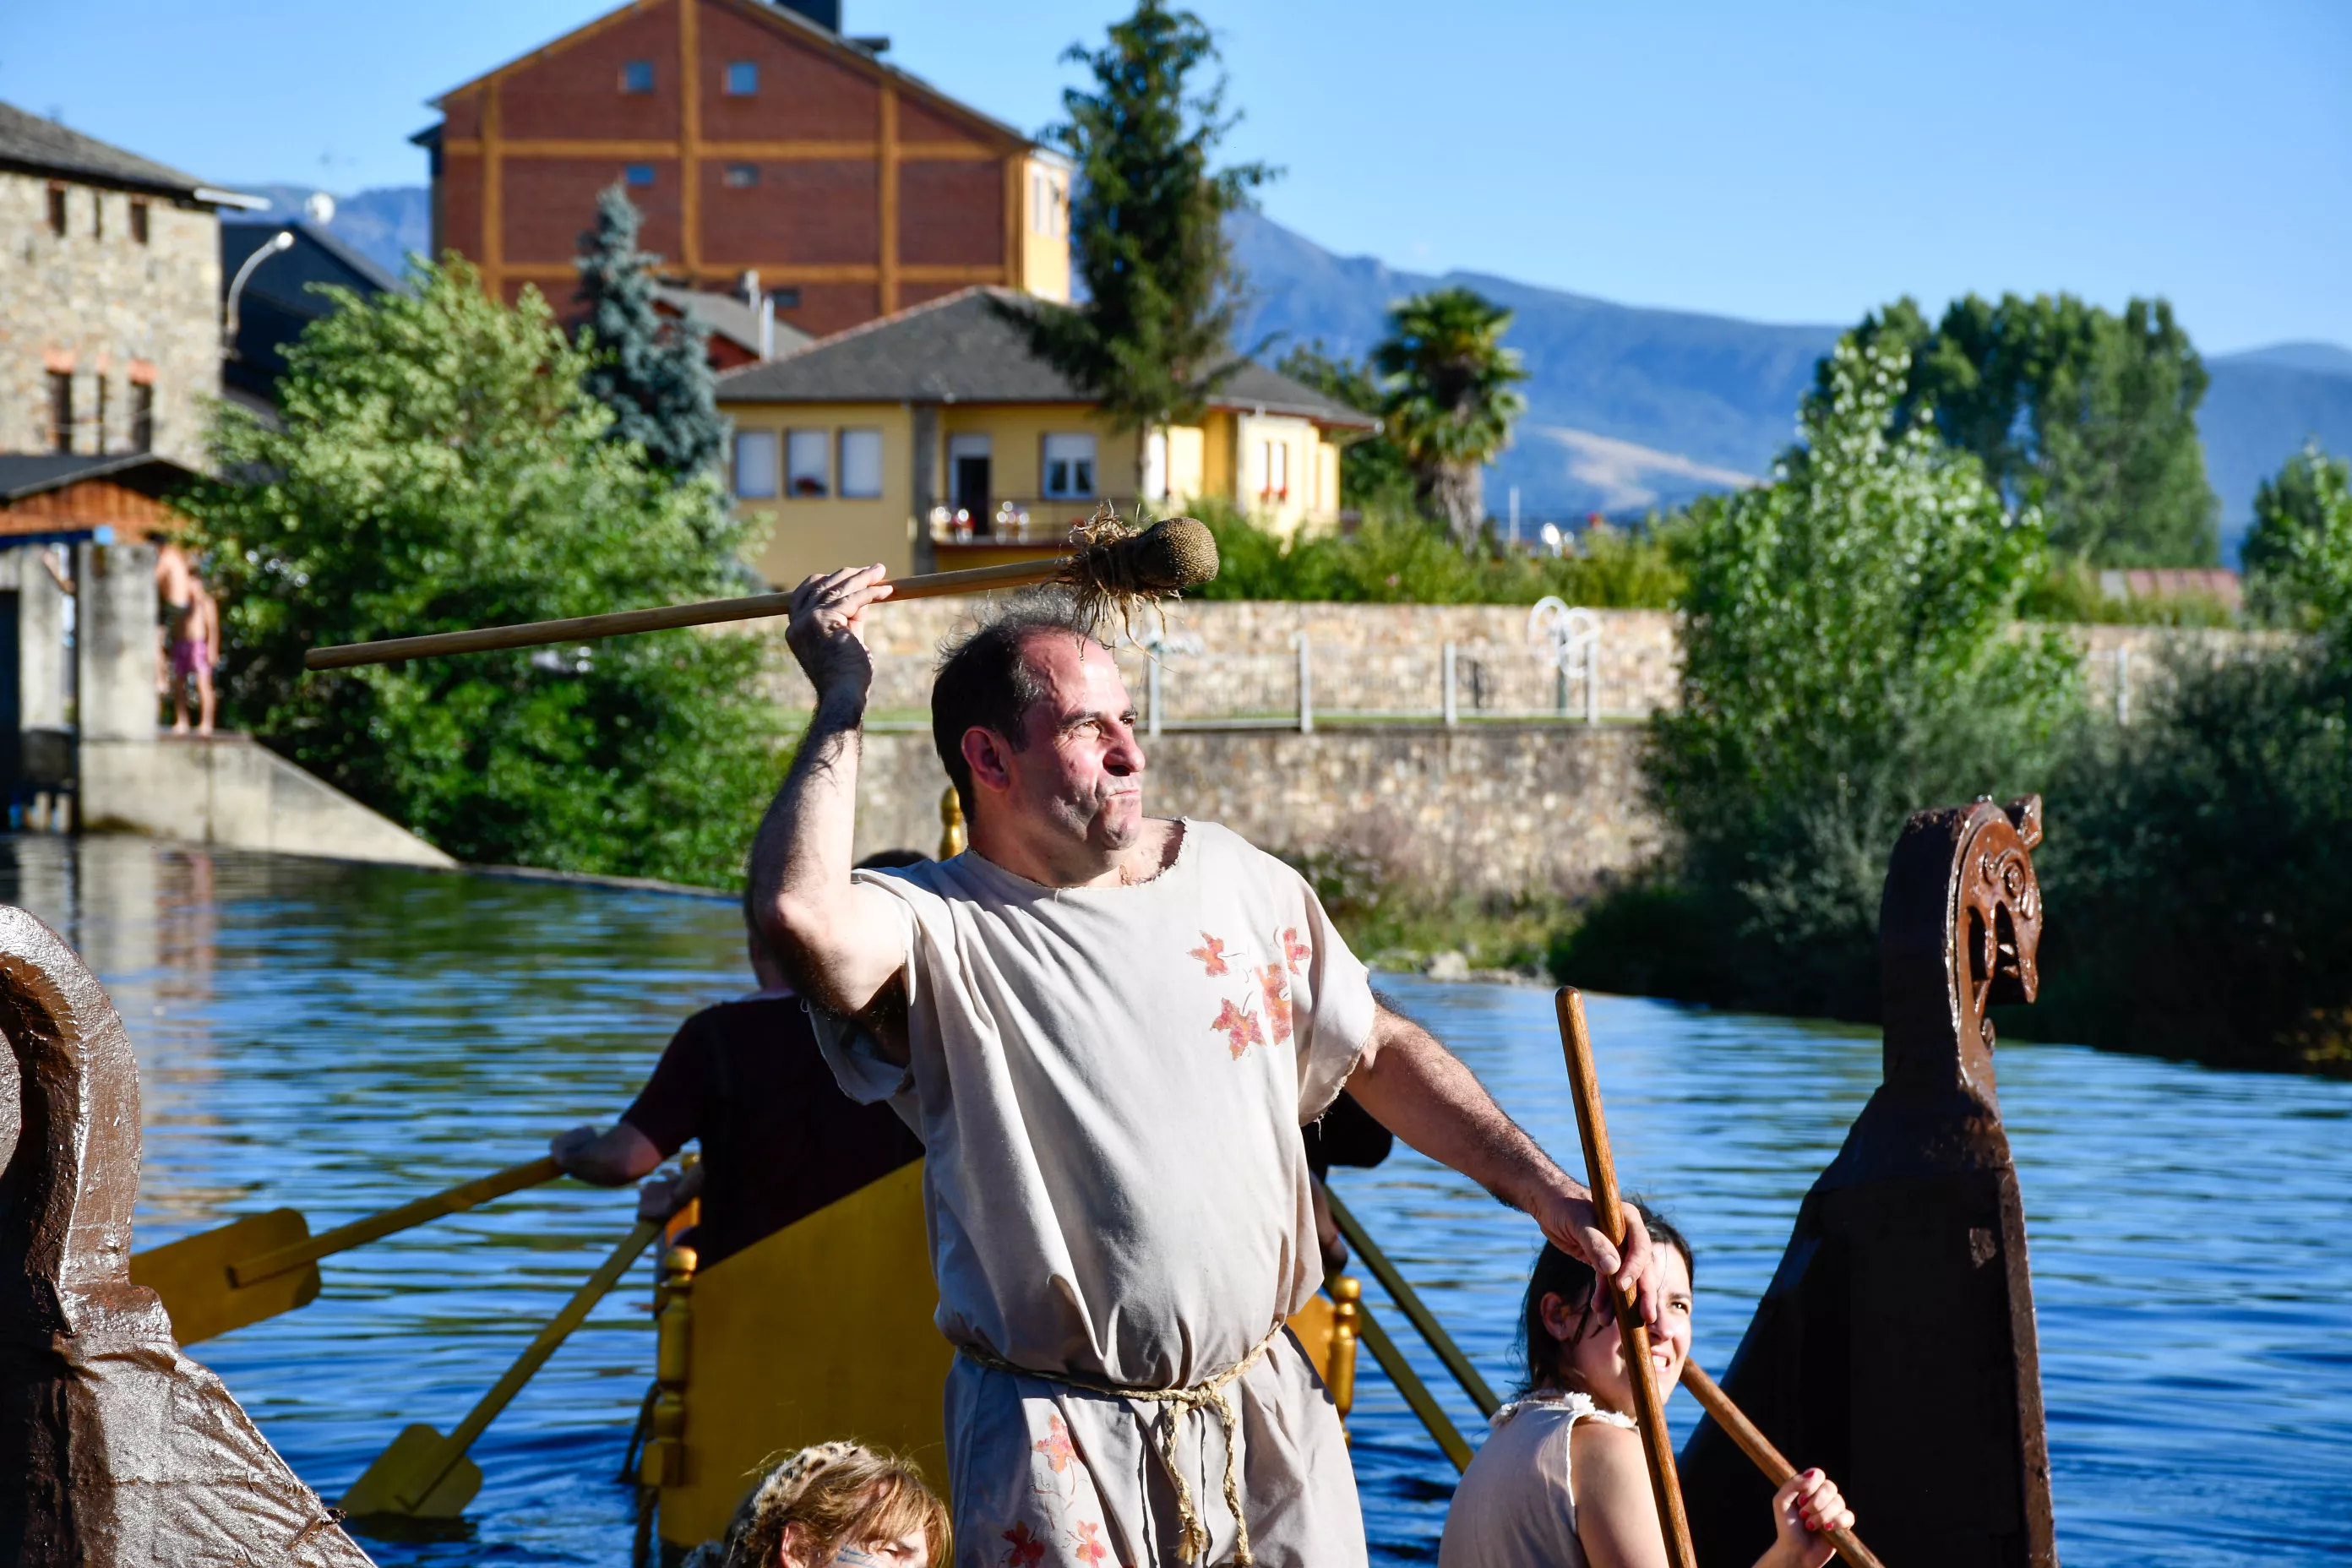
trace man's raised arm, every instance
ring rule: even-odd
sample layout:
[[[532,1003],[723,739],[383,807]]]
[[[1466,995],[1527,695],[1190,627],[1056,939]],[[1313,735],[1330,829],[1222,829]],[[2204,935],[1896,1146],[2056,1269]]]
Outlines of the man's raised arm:
[[[1664,1307],[1654,1253],[1638,1211],[1626,1206],[1627,1245],[1621,1253],[1600,1229],[1587,1189],[1569,1176],[1498,1106],[1475,1075],[1422,1026],[1382,1005],[1377,1010],[1370,1045],[1346,1086],[1364,1110],[1413,1148],[1476,1181],[1502,1201],[1530,1215],[1551,1241],[1635,1292],[1644,1319],[1654,1325]]]
[[[864,611],[890,594],[880,565],[807,578],[794,593],[786,640],[815,689],[815,707],[792,767],[761,823],[750,862],[752,904],[761,929],[803,993],[836,1012],[863,1014],[904,965],[902,929],[887,893],[852,883],[850,873],[862,721],[873,668],[862,635]]]

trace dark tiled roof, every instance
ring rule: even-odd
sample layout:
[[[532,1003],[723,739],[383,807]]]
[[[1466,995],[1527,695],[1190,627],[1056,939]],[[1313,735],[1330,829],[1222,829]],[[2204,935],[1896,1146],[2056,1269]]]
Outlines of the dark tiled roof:
[[[194,471],[174,461],[147,452],[102,456],[56,454],[28,455],[0,455],[0,505],[7,505],[91,479],[110,478],[152,494],[197,477]]]
[[[142,187],[181,195],[192,195],[205,184],[194,176],[124,151],[5,103],[0,103],[0,163],[37,173],[76,176],[93,181]]]
[[[405,291],[401,279],[325,228],[300,218],[250,213],[224,217],[221,225],[222,287],[225,294],[239,266],[281,229],[294,233],[298,243],[288,253],[264,264],[248,282],[246,299],[264,290],[299,300],[307,297],[316,301],[304,313],[323,316],[332,309],[325,300],[303,294],[308,284],[318,281],[352,288],[364,295]]]
[[[673,310],[694,317],[719,335],[755,355],[761,353],[761,312],[736,295],[656,283],[653,291],[658,302]],[[791,353],[814,342],[810,334],[784,321],[772,322],[772,346],[778,353]]]
[[[1093,401],[1075,382],[1034,353],[1020,326],[1006,318],[997,302],[1017,305],[1028,298],[1013,290],[981,286],[838,333],[770,362],[728,373],[718,380],[721,404],[779,402],[1084,403]],[[1371,428],[1376,421],[1270,369],[1246,361],[1211,400],[1213,406],[1305,416],[1328,425]]]

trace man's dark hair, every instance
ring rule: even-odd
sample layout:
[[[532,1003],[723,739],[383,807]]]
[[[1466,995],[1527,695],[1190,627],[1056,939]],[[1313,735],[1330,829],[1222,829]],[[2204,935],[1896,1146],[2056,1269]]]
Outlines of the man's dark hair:
[[[1045,689],[1023,655],[1029,639],[1040,635],[1058,635],[1078,639],[1095,638],[1097,624],[1064,593],[1024,595],[968,635],[944,645],[930,699],[935,748],[957,793],[967,823],[975,820],[971,771],[961,752],[961,738],[973,727],[986,728],[1003,736],[1013,751],[1025,750],[1024,722],[1027,710],[1045,696]]]

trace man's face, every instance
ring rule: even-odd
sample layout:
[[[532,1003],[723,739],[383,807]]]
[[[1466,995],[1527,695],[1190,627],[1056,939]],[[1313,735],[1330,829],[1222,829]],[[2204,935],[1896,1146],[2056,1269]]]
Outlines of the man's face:
[[[1142,824],[1142,779],[1147,761],[1135,735],[1136,713],[1111,655],[1098,642],[1056,634],[1037,634],[1026,640],[1023,657],[1045,693],[1024,716],[1024,750],[998,749],[1010,785],[1004,801],[1018,826],[1045,829],[1049,837],[1081,842],[1103,853],[1126,849],[1138,840]]]

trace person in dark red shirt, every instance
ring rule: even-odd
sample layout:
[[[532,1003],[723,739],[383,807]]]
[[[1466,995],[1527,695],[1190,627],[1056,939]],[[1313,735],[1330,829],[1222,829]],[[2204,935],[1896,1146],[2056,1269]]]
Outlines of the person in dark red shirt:
[[[597,1185],[620,1185],[642,1179],[689,1141],[699,1140],[702,1158],[682,1182],[649,1184],[640,1216],[662,1219],[691,1197],[702,1199],[698,1223],[681,1240],[693,1244],[705,1268],[921,1156],[921,1144],[887,1104],[860,1105],[845,1097],[820,1055],[809,1016],[749,920],[749,960],[761,989],[749,995],[703,1009],[679,1027],[641,1092],[610,1130],[577,1127],[551,1140],[551,1152],[570,1175]],[[893,867],[925,858],[910,852],[888,852],[861,864]]]

